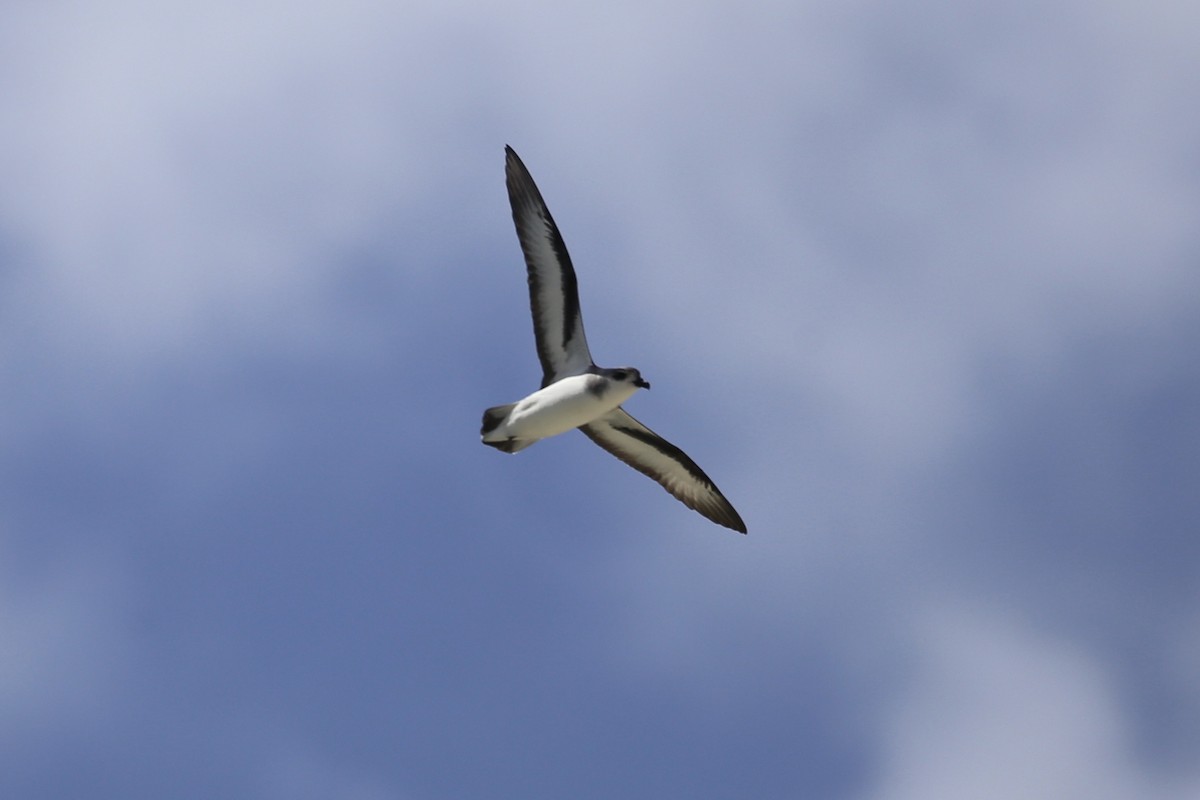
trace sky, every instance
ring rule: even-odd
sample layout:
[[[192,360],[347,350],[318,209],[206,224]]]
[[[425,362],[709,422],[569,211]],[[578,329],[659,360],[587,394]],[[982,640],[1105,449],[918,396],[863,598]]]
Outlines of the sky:
[[[537,3],[13,2],[0,39],[0,796],[27,798],[714,798],[1172,800],[1200,795],[1200,157],[1200,9],[1171,2],[689,2]],[[553,212],[575,261],[591,349],[601,365],[636,365],[653,385],[626,408],[693,456],[748,523],[745,538],[712,524],[574,432],[509,456],[478,443],[480,413],[539,386],[523,266],[504,190],[504,144],[521,153]]]

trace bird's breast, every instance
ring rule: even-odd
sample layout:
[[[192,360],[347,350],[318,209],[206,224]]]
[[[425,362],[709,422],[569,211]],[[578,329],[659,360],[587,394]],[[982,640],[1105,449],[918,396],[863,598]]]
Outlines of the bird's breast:
[[[603,377],[589,374],[564,378],[526,397],[517,404],[508,420],[508,428],[514,435],[543,438],[561,433],[588,423],[606,414],[624,402],[637,388],[624,384],[616,384]]]

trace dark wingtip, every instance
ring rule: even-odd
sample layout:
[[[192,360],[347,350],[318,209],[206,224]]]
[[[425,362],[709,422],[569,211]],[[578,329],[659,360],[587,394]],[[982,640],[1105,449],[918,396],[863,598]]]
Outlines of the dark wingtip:
[[[707,509],[695,508],[701,513],[717,524],[744,535],[747,534],[747,527],[736,510],[715,485],[708,481],[712,489],[717,495],[717,502],[715,507]]]
[[[720,525],[743,535],[747,534],[747,528],[741,517],[728,501],[722,496],[721,498],[724,502],[722,507],[713,514],[704,513],[713,521]]]
[[[521,159],[511,146],[505,145],[506,158],[505,173],[510,196],[510,202],[514,203],[514,220],[516,213],[516,198],[514,191],[519,194],[523,203],[544,204],[535,186],[531,175]]]

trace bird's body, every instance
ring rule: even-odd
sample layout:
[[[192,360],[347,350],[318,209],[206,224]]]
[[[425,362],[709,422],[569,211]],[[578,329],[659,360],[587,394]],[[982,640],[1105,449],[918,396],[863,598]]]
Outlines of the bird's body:
[[[630,381],[618,381],[600,374],[586,373],[560,379],[509,406],[495,407],[507,410],[501,418],[498,412],[493,418],[499,419],[496,427],[483,432],[483,443],[511,452],[522,449],[539,440],[563,433],[591,422],[617,408],[639,388]],[[511,449],[505,445],[510,440],[515,440]]]
[[[631,417],[621,406],[639,388],[651,388],[636,368],[601,368],[594,365],[584,334],[575,272],[558,229],[529,172],[511,148],[507,148],[506,181],[515,224],[526,263],[537,350],[543,369],[542,387],[518,402],[486,409],[481,428],[482,443],[513,454],[542,439],[576,428],[621,460],[657,481],[681,502],[719,524],[745,534],[746,525],[708,476],[683,452]]]

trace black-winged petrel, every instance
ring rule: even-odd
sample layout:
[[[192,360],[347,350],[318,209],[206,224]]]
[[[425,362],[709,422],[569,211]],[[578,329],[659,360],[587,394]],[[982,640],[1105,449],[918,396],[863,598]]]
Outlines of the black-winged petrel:
[[[481,432],[483,443],[513,454],[545,438],[576,428],[620,460],[657,481],[677,499],[714,522],[745,534],[747,529],[740,516],[707,475],[687,455],[630,416],[620,405],[640,388],[651,388],[636,368],[601,368],[594,365],[584,334],[575,273],[562,237],[528,170],[511,147],[506,147],[506,182],[516,230],[526,262],[536,345],[543,372],[541,388],[518,402],[490,408],[484,412]]]

